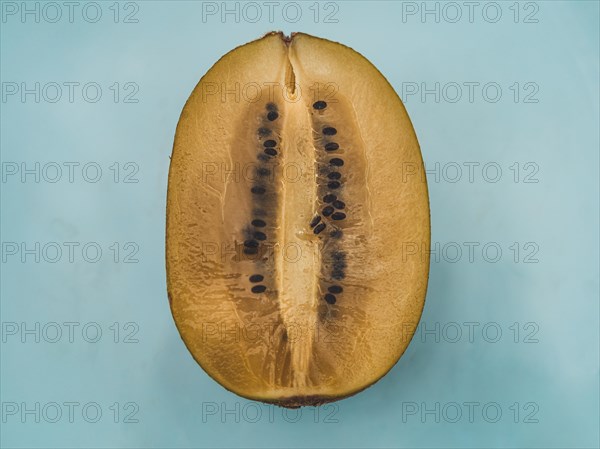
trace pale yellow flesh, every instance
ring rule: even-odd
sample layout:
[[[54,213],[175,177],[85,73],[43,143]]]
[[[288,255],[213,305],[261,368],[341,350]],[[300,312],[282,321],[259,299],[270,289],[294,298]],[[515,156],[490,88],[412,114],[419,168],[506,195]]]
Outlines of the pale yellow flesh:
[[[167,257],[168,287],[174,320],[190,352],[209,374],[228,389],[246,397],[289,405],[311,404],[348,396],[372,384],[389,370],[405,350],[422,311],[428,277],[430,228],[427,188],[422,176],[402,177],[409,166],[422,173],[422,161],[416,136],[401,101],[381,74],[364,57],[342,45],[299,33],[286,42],[280,34],[271,34],[226,54],[202,79],[188,100],[178,125],[170,169],[167,216]],[[344,191],[348,217],[342,224],[345,234],[339,243],[348,254],[344,292],[333,307],[323,302],[324,288],[328,283],[325,256],[331,243],[324,233],[317,236],[307,224],[322,205],[317,184],[319,163],[329,156],[344,157]],[[245,229],[256,205],[250,190],[255,182],[252,172],[261,143],[255,131],[263,123],[267,99],[278,104],[280,116],[274,123],[279,152],[269,187],[277,195],[267,241],[271,250],[257,263],[240,257]],[[338,130],[339,153],[328,155],[322,150],[318,127],[331,122]],[[252,294],[248,276],[258,270],[266,274],[266,293]],[[329,103],[327,109],[318,113],[311,107],[314,101],[323,99]],[[257,87],[263,92],[256,102]]]

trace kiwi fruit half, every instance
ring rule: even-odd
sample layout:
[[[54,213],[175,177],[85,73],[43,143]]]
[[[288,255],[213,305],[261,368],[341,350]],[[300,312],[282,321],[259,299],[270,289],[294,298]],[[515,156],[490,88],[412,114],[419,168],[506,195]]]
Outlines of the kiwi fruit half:
[[[321,404],[354,395],[383,377],[403,354],[418,323],[424,305],[429,269],[430,219],[427,187],[423,177],[404,174],[425,172],[417,138],[401,100],[380,72],[364,56],[341,44],[297,32],[289,37],[275,32],[228,52],[202,78],[185,104],[177,126],[168,179],[166,250],[168,292],[172,314],[185,345],[202,368],[225,388],[247,398],[290,407]]]

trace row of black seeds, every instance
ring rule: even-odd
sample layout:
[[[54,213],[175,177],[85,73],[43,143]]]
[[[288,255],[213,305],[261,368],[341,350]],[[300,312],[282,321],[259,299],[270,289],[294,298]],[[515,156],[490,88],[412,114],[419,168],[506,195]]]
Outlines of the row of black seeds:
[[[244,241],[244,254],[258,254],[259,241],[266,241],[267,235],[259,229],[267,226],[267,224],[263,219],[255,218],[250,222],[254,229],[252,232],[252,238]],[[264,151],[257,156],[260,161],[265,163],[278,154],[276,149],[277,141],[273,139],[268,139],[263,142]],[[260,274],[254,274],[249,276],[249,281],[254,284],[258,284],[251,287],[251,292],[257,294],[265,292],[268,288],[260,283],[264,280],[264,276]],[[276,120],[279,116],[276,105],[272,103],[267,103],[266,108],[267,112],[266,119],[271,122]],[[257,131],[259,138],[265,138],[271,136],[272,130],[267,127],[260,127]],[[251,193],[255,195],[264,195],[267,190],[265,186],[259,185],[254,185],[251,189]],[[258,176],[267,176],[272,172],[266,167],[261,166],[257,170]],[[255,215],[265,215],[265,212],[261,209],[254,209]]]
[[[346,214],[340,211],[345,209],[346,204],[333,193],[327,193],[323,198],[323,202],[327,204],[321,211],[322,217],[329,217],[333,220],[338,221],[346,219]],[[329,159],[329,165],[333,168],[327,175],[328,180],[327,187],[331,190],[338,190],[341,186],[341,180],[342,176],[338,169],[344,165],[344,160],[337,157]],[[344,269],[346,268],[345,253],[340,251],[333,252],[333,264],[332,279],[340,280],[344,278]],[[343,292],[343,288],[338,285],[333,285],[328,288],[328,292],[324,296],[324,300],[331,305],[335,304],[337,299],[335,295]],[[326,224],[322,220],[321,215],[317,215],[310,221],[310,226],[315,234],[319,234],[326,228]],[[331,137],[337,135],[337,129],[331,126],[327,126],[321,129],[323,136]],[[334,152],[340,148],[339,143],[330,141],[324,144],[325,151],[330,152]],[[312,105],[315,110],[324,110],[327,106],[327,102],[319,100]],[[336,229],[329,234],[334,238],[340,238],[342,234],[342,230]]]

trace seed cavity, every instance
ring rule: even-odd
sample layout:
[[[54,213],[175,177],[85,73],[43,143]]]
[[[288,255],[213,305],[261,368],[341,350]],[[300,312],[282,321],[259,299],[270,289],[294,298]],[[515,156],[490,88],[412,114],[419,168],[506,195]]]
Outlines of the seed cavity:
[[[332,278],[336,280],[342,280],[345,276],[344,270],[347,266],[346,261],[346,253],[342,251],[334,251],[332,254],[333,266],[332,275],[331,273]]]
[[[275,147],[277,143],[275,140],[270,139],[268,140],[267,140],[263,143],[264,147]]]
[[[342,237],[343,236],[343,232],[339,229],[336,229],[330,232],[330,236],[335,239],[338,239]]]
[[[260,127],[259,129],[258,127],[258,135],[261,137],[265,137],[271,135],[272,131],[268,128],[264,127]]]
[[[250,248],[257,248],[259,245],[258,241],[254,240],[245,240],[244,242],[244,246]]]
[[[332,273],[332,278],[336,280],[340,280],[344,279],[345,275],[343,271],[341,270],[333,270]]]
[[[257,283],[263,281],[264,277],[263,275],[258,274],[254,274],[249,277],[249,281],[253,283]],[[329,290],[331,291],[331,286]]]
[[[346,257],[346,253],[343,251],[335,251],[332,253],[332,257],[334,261],[345,261]]]
[[[254,255],[258,253],[258,248],[250,247],[246,247],[243,252],[247,255]]]
[[[270,170],[263,167],[259,167],[256,172],[258,176],[263,177],[268,176],[271,174]]]
[[[276,120],[279,116],[279,114],[278,113],[274,111],[269,111],[267,115],[267,119],[270,121],[272,121]]]
[[[273,148],[266,148],[263,152],[270,156],[275,156],[277,155],[277,151]]]
[[[314,228],[313,232],[318,235],[318,234],[324,230],[326,226],[325,223],[320,223]]]
[[[266,222],[260,219],[255,219],[253,220],[252,220],[251,224],[256,227],[261,227],[261,228],[266,226]]]
[[[266,191],[265,187],[259,186],[255,186],[251,188],[251,192],[254,194],[258,194],[261,195],[265,193]]]
[[[345,226],[346,214],[346,204],[341,197],[346,200],[343,188],[349,183],[354,183],[356,178],[353,176],[347,179],[347,175],[344,171],[345,161],[343,154],[346,150],[345,143],[340,142],[334,120],[329,119],[326,114],[314,112],[328,108],[327,103],[318,100],[313,105],[312,117],[314,134],[313,135],[316,161],[317,185],[319,191],[317,213],[310,223],[315,234],[324,233],[322,260],[322,273],[328,284],[324,285],[321,298],[329,305],[336,304],[337,298],[343,291],[341,284],[347,275],[347,255],[343,250],[342,239],[344,232],[340,228]],[[354,165],[351,161],[350,166]]]
[[[341,260],[339,261],[335,261],[333,264],[334,271],[335,270],[342,270],[347,267],[346,266],[345,260]]]
[[[266,291],[266,286],[262,285],[255,285],[257,286],[253,286],[251,290],[253,294],[254,293],[262,293]]]

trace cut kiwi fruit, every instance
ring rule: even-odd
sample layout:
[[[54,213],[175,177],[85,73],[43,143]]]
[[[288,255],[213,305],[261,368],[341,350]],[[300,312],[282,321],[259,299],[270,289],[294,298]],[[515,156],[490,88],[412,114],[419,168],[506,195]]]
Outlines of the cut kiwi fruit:
[[[427,187],[423,177],[404,174],[425,172],[417,139],[403,104],[388,82],[367,59],[344,45],[301,33],[287,37],[280,33],[272,33],[225,54],[202,78],[185,105],[177,127],[168,182],[166,248],[168,292],[174,321],[189,351],[206,372],[227,389],[244,397],[288,407],[317,405],[347,397],[365,389],[387,373],[404,352],[419,321],[425,298],[429,266],[430,220]]]

